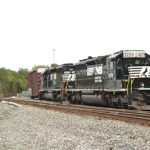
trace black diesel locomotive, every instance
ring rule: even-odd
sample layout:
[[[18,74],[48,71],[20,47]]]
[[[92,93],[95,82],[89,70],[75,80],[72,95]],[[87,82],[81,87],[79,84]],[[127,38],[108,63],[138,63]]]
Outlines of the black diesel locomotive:
[[[80,104],[85,103],[105,106],[125,108],[132,107],[139,109],[150,109],[150,56],[142,50],[123,50],[125,51],[120,51],[110,55],[95,57],[94,58],[90,57],[79,62],[74,64],[65,64],[55,68],[50,69],[44,72],[41,78],[42,80],[40,95],[40,98],[44,98],[53,100],[57,101],[66,100],[70,101],[72,103],[76,103]]]

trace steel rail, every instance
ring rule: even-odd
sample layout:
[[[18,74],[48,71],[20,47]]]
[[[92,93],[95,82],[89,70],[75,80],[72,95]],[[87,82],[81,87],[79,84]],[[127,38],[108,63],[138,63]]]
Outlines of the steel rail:
[[[25,100],[25,102],[30,102],[32,101],[34,103],[40,103],[50,105],[55,105],[60,106],[58,105],[63,106],[61,105],[65,106],[63,105],[69,105],[69,107],[74,107],[74,108],[76,107],[86,109],[101,110],[102,112],[102,110],[106,111],[107,110],[112,112],[116,112],[117,111],[118,113],[122,113],[122,112],[124,113],[125,111],[127,115],[127,113],[129,114],[140,115],[142,116],[143,114],[148,116],[149,118],[150,116],[150,111],[146,111],[132,110],[124,109],[114,108],[100,107],[84,105],[67,104],[61,104],[57,102],[52,104],[48,102],[39,101],[38,99],[38,101],[30,100]]]
[[[57,103],[59,104],[51,104],[43,102],[39,101],[41,102],[26,100],[13,100],[9,99],[8,101],[10,101],[21,104],[26,105],[28,105],[43,108],[47,109],[51,109],[59,111],[73,113],[77,114],[90,115],[98,117],[112,119],[124,121],[129,122],[136,123],[144,125],[150,126],[150,113],[148,112],[144,112],[133,110],[127,110],[115,109],[109,108],[95,107],[87,106],[63,104]]]

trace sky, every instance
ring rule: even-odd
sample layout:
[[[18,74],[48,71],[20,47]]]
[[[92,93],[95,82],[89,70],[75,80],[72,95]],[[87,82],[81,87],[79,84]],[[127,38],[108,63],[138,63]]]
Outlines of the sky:
[[[150,54],[150,0],[0,0],[0,68],[3,67],[16,71],[20,68],[26,68],[30,70],[35,65],[51,65],[53,62],[53,49],[55,49],[55,59],[54,63],[60,64],[69,63],[74,63],[89,56],[101,56],[113,53],[120,50],[144,50]]]

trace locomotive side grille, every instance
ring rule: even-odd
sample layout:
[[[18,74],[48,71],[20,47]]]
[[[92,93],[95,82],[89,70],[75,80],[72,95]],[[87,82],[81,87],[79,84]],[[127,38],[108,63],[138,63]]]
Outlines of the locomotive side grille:
[[[129,73],[129,78],[150,78],[150,66],[131,66],[133,67],[128,67]]]

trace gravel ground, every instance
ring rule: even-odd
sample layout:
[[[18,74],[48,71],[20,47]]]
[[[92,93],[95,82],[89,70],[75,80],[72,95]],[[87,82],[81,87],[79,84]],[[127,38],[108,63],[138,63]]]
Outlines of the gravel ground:
[[[11,105],[0,103],[0,150],[150,150],[150,128],[132,124],[125,123],[125,122],[100,119],[92,117],[86,116],[79,116],[71,114],[67,114],[59,112],[46,110],[30,107],[25,106],[17,107]]]

